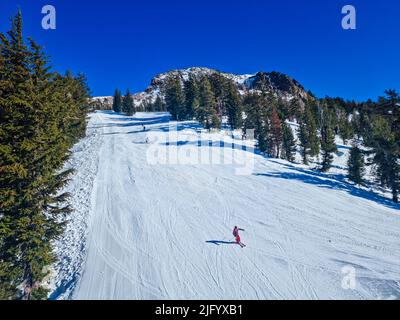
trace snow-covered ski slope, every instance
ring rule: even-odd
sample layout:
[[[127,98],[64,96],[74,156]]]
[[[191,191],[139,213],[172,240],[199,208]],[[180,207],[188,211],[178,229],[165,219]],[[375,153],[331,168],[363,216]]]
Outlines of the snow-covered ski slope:
[[[87,148],[86,158],[99,160],[93,184],[88,224],[87,239],[80,239],[86,248],[79,280],[73,283],[73,294],[67,297],[75,299],[389,299],[400,298],[400,208],[382,197],[347,184],[340,175],[322,175],[305,167],[257,155],[251,156],[251,149],[230,153],[231,145],[221,143],[222,139],[240,146],[244,141],[219,133],[203,134],[199,140],[197,124],[189,122],[179,123],[177,128],[164,113],[138,114],[131,118],[104,111],[93,114],[90,122],[91,134],[96,136],[98,148]],[[232,229],[236,225],[247,230],[240,235],[247,247],[243,249],[233,243]],[[237,170],[244,159],[254,163],[254,169],[246,175]],[[77,174],[74,179],[75,190],[88,181],[78,181],[84,176]],[[232,164],[215,164],[217,158],[229,162],[229,157],[234,157]],[[180,163],[176,163],[173,152],[177,150]],[[191,151],[192,161],[182,161]],[[159,150],[158,163],[154,159],[155,150]],[[200,161],[195,161],[195,152],[199,152]],[[209,155],[211,160],[212,165],[205,160]]]

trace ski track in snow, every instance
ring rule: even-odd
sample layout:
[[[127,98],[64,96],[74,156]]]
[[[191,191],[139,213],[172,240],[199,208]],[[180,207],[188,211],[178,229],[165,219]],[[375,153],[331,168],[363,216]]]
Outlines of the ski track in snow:
[[[51,297],[57,299],[389,299],[400,298],[400,245],[399,208],[380,197],[336,180],[333,175],[322,175],[299,165],[255,155],[255,166],[253,174],[248,176],[236,176],[233,165],[151,165],[145,156],[149,147],[164,144],[158,139],[176,131],[163,113],[138,113],[132,118],[105,111],[92,114],[87,135],[75,148],[73,156],[68,165],[77,169],[67,190],[73,193],[72,203],[75,209],[65,235],[56,245],[61,260],[55,267],[56,274]],[[178,144],[178,150],[190,146],[194,149],[203,150],[204,146],[198,147],[194,130],[199,127],[191,122],[178,124],[188,140]],[[358,280],[355,291],[342,289],[343,266],[354,266]],[[233,243],[232,229],[235,224],[247,230],[240,235],[247,247],[243,249]],[[210,133],[201,138],[215,142],[227,137],[220,133]],[[211,147],[212,157],[221,155],[223,149],[220,145]],[[143,122],[149,132],[141,132]],[[245,157],[247,151],[240,151],[238,156]],[[143,143],[148,136],[151,144]],[[242,144],[242,140],[235,140],[235,144]],[[174,146],[163,146],[168,150]]]

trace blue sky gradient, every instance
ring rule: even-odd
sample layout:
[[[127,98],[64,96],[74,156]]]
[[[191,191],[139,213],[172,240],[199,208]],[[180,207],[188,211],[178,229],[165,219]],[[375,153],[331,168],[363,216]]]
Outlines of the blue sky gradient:
[[[293,77],[319,96],[339,96],[360,101],[370,98],[375,99],[387,88],[400,89],[400,64],[399,59],[400,39],[400,1],[390,0],[369,1],[363,0],[279,0],[228,0],[159,0],[147,1],[115,0],[111,1],[77,0],[1,0],[0,5],[0,31],[5,32],[9,27],[9,19],[20,7],[23,12],[26,36],[31,36],[42,45],[50,56],[54,69],[61,71],[69,70],[85,72],[94,95],[111,95],[116,87],[124,90],[129,87],[134,92],[145,90],[154,75],[168,70],[196,66],[203,66],[234,73],[254,73],[258,71],[280,71]],[[41,8],[47,4],[55,5],[57,12],[57,29],[49,31],[41,29]],[[341,26],[341,8],[348,3],[357,8],[357,30],[343,30]]]

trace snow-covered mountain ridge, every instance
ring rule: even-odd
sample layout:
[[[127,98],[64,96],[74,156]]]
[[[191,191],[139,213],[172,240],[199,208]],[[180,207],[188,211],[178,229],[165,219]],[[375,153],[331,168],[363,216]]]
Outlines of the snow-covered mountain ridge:
[[[250,74],[240,75],[222,72],[213,69],[202,67],[192,67],[190,68],[170,71],[156,75],[151,81],[150,85],[145,91],[137,93],[133,95],[134,102],[136,107],[154,102],[159,95],[163,96],[163,91],[168,78],[173,77],[181,78],[182,82],[187,81],[189,77],[200,78],[204,76],[210,76],[213,74],[218,73],[224,77],[235,82],[240,93],[243,94],[253,91],[262,91],[271,93],[286,100],[290,100],[296,98],[304,100],[310,97],[303,86],[296,80],[287,75],[276,71],[270,72],[259,72],[255,74]],[[94,100],[109,104],[112,103],[113,97],[93,97]]]

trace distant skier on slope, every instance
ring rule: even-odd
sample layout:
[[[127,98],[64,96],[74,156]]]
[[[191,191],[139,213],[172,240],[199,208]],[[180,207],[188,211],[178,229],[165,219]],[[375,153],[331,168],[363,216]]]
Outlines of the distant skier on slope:
[[[237,244],[241,246],[242,248],[245,247],[247,246],[245,245],[241,242],[240,234],[239,236],[239,231],[245,231],[244,229],[238,228],[236,225],[233,230],[233,234],[235,238]]]

